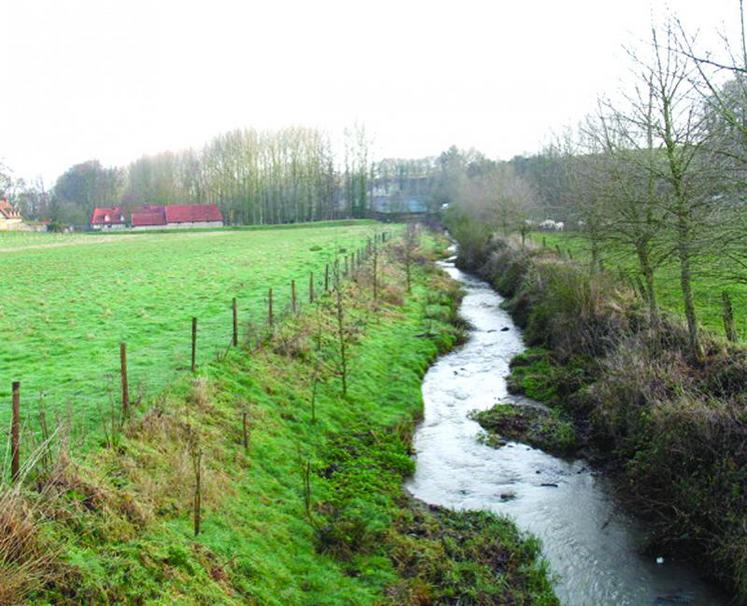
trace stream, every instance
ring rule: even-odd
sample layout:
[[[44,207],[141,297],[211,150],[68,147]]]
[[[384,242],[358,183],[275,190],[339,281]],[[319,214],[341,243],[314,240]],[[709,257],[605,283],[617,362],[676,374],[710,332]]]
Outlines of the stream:
[[[509,314],[500,307],[502,299],[487,283],[458,270],[452,259],[439,263],[467,292],[459,312],[471,325],[466,345],[440,358],[427,372],[422,388],[425,406],[424,419],[416,431],[414,444],[417,456],[416,473],[406,486],[414,496],[428,503],[458,509],[488,510],[511,517],[522,530],[529,531],[541,539],[543,552],[557,581],[556,592],[564,606],[726,605],[728,601],[687,566],[666,558],[659,564],[655,555],[642,555],[646,529],[621,510],[609,482],[582,460],[564,460],[517,442],[495,449],[476,440],[482,428],[468,417],[469,410],[489,408],[498,401],[511,401],[519,405],[530,403],[526,398],[508,395],[505,378],[512,358],[525,349],[522,336]]]

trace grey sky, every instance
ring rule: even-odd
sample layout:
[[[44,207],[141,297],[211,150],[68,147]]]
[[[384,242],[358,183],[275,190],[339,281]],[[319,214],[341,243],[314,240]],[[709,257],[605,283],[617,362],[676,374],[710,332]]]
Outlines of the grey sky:
[[[607,1],[598,0],[460,1],[273,1],[0,0],[0,71],[4,84],[0,99],[0,158],[22,177],[44,176],[48,185],[71,164],[97,157],[105,164],[125,164],[142,154],[200,145],[211,136],[235,127],[271,128],[299,124],[321,127],[334,133],[358,120],[374,137],[377,157],[433,155],[451,144],[481,149],[490,156],[503,158],[539,148],[551,130],[575,121],[593,107],[596,94],[616,89],[627,68],[623,46],[645,37],[652,13],[662,13],[663,4],[647,0]],[[736,0],[669,2],[689,26],[702,28],[704,43],[718,44],[714,32],[737,23]]]

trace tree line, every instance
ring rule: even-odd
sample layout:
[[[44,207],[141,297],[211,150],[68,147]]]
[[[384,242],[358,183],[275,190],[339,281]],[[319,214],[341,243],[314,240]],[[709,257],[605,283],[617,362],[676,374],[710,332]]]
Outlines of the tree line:
[[[592,273],[602,269],[602,251],[613,251],[636,260],[652,324],[659,318],[656,284],[662,266],[676,265],[682,306],[687,321],[691,356],[699,360],[703,354],[692,287],[698,271],[721,277],[724,283],[747,282],[747,207],[745,180],[747,165],[747,45],[742,26],[742,37],[736,43],[725,41],[724,61],[713,60],[719,49],[700,49],[674,14],[664,22],[652,25],[647,45],[629,52],[632,83],[614,100],[602,95],[594,111],[577,126],[559,136],[539,154],[496,164],[455,152],[448,196],[456,204],[450,221],[456,228],[473,230],[475,239],[493,232],[525,232],[543,218],[555,219],[587,239]],[[739,2],[739,15],[744,25],[743,5]]]
[[[27,219],[47,219],[65,224],[86,225],[94,207],[119,206],[129,209],[143,204],[202,203],[218,203],[228,224],[268,224],[364,217],[369,205],[372,167],[369,139],[362,127],[346,129],[343,153],[335,155],[329,137],[323,132],[312,128],[295,127],[272,131],[239,129],[216,136],[200,149],[189,149],[141,157],[125,167],[105,167],[97,159],[73,165],[59,177],[51,190],[47,190],[41,181],[31,183],[11,179],[9,170],[0,167],[0,195],[9,196]]]

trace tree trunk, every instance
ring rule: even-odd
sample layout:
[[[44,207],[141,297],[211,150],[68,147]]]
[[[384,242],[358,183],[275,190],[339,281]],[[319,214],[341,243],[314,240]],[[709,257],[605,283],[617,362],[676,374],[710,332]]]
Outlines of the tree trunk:
[[[678,218],[677,234],[678,240],[678,254],[680,265],[680,281],[684,310],[687,322],[689,347],[692,358],[696,361],[702,360],[703,353],[701,349],[699,331],[692,289],[691,258],[691,253],[689,243],[689,229],[686,218],[681,212]]]
[[[639,245],[637,251],[640,270],[644,277],[644,281],[646,293],[646,298],[648,305],[649,320],[652,325],[658,323],[658,308],[654,280],[654,271],[650,259],[648,251],[644,245]]]

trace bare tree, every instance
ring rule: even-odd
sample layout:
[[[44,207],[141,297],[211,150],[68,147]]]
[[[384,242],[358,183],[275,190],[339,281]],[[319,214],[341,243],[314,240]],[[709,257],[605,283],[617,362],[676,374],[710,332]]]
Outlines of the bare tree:
[[[740,29],[738,39],[734,41],[722,34],[723,46],[719,53],[696,50],[696,38],[688,33],[681,22],[677,21],[678,48],[683,55],[693,62],[698,76],[695,83],[705,105],[709,135],[708,146],[712,154],[712,162],[723,178],[719,181],[718,202],[717,209],[720,213],[719,258],[728,262],[715,264],[709,269],[729,282],[747,283],[747,214],[744,210],[747,186],[747,32],[743,0],[734,3],[738,11]]]
[[[413,223],[409,223],[406,228],[403,238],[401,250],[401,256],[405,271],[407,294],[411,293],[412,277],[412,266],[414,255],[419,243],[419,235],[417,225]]]
[[[574,131],[567,131],[555,143],[555,155],[561,160],[559,199],[565,220],[575,224],[589,243],[591,271],[597,271],[601,265],[601,252],[609,227],[609,213],[606,206],[609,196],[610,183],[606,177],[605,164],[607,160],[596,132],[599,127],[590,117],[585,125]]]
[[[636,62],[644,68],[645,85],[649,87],[649,107],[645,113],[644,129],[659,144],[664,161],[661,169],[657,164],[651,167],[656,177],[661,179],[667,188],[663,198],[665,217],[672,234],[672,248],[679,265],[680,290],[688,329],[690,354],[696,361],[702,358],[701,344],[692,286],[694,261],[709,242],[710,222],[714,217],[712,211],[712,197],[715,193],[712,166],[708,161],[706,144],[707,136],[705,115],[697,88],[697,71],[690,60],[676,49],[674,25],[670,20],[663,28],[663,37],[654,25],[651,30],[651,54],[647,62],[634,55]]]
[[[339,268],[339,263],[334,264],[333,278],[335,314],[336,324],[336,333],[338,350],[339,372],[342,384],[342,396],[347,397],[348,381],[348,344],[349,332],[347,326],[345,315],[345,305],[343,289],[343,282],[340,275]],[[375,278],[375,269],[374,271],[374,280]]]
[[[632,253],[637,261],[639,271],[643,277],[643,288],[648,305],[649,320],[654,325],[658,319],[658,310],[655,283],[655,272],[668,256],[662,244],[662,230],[664,226],[664,211],[658,183],[661,166],[660,154],[654,146],[653,117],[653,93],[649,74],[645,72],[643,80],[647,83],[631,100],[629,114],[615,110],[607,103],[601,103],[599,115],[593,120],[587,121],[587,132],[598,141],[601,152],[600,166],[608,183],[605,208],[608,227],[604,235],[605,240],[616,244],[625,255]]]

